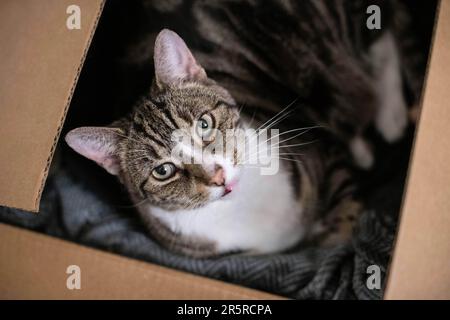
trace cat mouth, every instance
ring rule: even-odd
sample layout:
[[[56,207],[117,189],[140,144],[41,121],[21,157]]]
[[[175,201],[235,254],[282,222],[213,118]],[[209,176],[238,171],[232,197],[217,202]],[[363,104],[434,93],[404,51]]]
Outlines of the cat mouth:
[[[230,187],[225,187],[224,192],[222,196],[223,197],[224,197],[230,193],[231,193],[233,189]]]
[[[222,197],[224,197],[231,193],[235,188],[237,184],[237,179],[235,179],[230,182],[226,184],[225,183],[224,191]]]

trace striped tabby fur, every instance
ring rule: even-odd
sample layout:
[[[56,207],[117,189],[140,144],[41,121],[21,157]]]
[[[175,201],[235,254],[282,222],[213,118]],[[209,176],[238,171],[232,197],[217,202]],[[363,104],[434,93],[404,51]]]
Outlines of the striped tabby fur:
[[[179,31],[184,38],[193,39],[189,43],[197,62],[188,51],[183,51],[184,58],[174,64],[170,62],[172,46],[185,47],[167,30],[157,38],[155,52],[152,47],[156,35],[150,21],[148,33],[152,35],[144,38],[130,58],[135,62],[149,61],[149,55],[154,54],[156,76],[150,92],[138,103],[128,117],[118,121],[109,128],[78,128],[69,133],[65,139],[73,149],[101,165],[125,184],[151,234],[164,245],[175,251],[197,257],[203,257],[237,251],[264,253],[289,249],[303,240],[315,240],[329,244],[347,240],[361,207],[353,197],[354,190],[348,154],[364,168],[372,165],[370,146],[364,138],[367,129],[374,124],[387,141],[399,139],[406,125],[406,106],[401,92],[400,69],[395,39],[389,31],[369,33],[365,27],[367,1],[310,1],[270,0],[261,5],[258,1],[147,1],[146,5],[149,15],[163,16],[166,23]],[[261,188],[273,188],[275,196],[286,185],[281,197],[287,197],[290,208],[267,232],[260,246],[256,235],[247,242],[221,244],[222,238],[213,233],[188,231],[174,216],[198,212],[224,200],[211,198],[212,190],[226,185],[212,186],[211,177],[217,173],[199,165],[183,166],[176,175],[163,182],[152,179],[152,171],[166,160],[172,149],[171,133],[178,128],[188,128],[205,113],[212,114],[218,130],[260,126],[270,118],[285,117],[276,126],[283,132],[313,125],[320,125],[284,144],[280,177],[275,186],[262,184]],[[399,121],[389,125],[376,124],[381,110],[391,111],[391,104],[400,111]],[[244,225],[243,229],[232,228],[232,221],[216,233],[228,232],[228,237],[240,238],[238,232],[252,234],[258,223]],[[384,9],[390,8],[391,1],[374,1]],[[393,83],[387,95],[380,83]],[[272,199],[261,199],[269,208]],[[176,70],[183,63],[190,65],[183,70]],[[242,212],[236,219],[256,212]],[[293,104],[288,110],[278,113],[289,103]],[[232,166],[239,167],[237,159],[233,157]],[[274,207],[267,215],[277,215]],[[160,39],[172,38],[167,44]],[[395,73],[390,74],[385,66]]]

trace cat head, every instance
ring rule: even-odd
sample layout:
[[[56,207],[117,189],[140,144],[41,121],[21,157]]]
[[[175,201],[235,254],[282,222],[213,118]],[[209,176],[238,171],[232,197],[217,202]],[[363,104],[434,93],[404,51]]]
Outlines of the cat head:
[[[154,56],[155,75],[150,94],[142,99],[128,117],[115,123],[110,127],[83,127],[72,130],[66,135],[66,141],[75,151],[97,163],[113,175],[117,175],[137,199],[168,210],[189,209],[200,207],[212,201],[218,200],[231,191],[239,175],[239,169],[236,152],[218,153],[212,152],[198,161],[196,151],[213,145],[225,136],[227,131],[233,130],[239,127],[239,113],[231,96],[226,90],[207,77],[205,70],[200,66],[184,42],[176,33],[166,29],[161,31],[155,41]],[[174,133],[178,133],[178,138],[174,138]],[[180,138],[181,133],[184,138],[184,142]]]

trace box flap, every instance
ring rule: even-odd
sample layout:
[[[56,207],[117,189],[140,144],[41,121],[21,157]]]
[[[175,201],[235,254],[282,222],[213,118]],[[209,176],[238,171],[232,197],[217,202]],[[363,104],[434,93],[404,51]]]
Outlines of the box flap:
[[[0,224],[0,280],[0,299],[281,299],[281,297],[255,290],[245,288],[139,261],[100,251],[3,224]],[[70,265],[77,265],[80,269],[80,289],[67,289],[67,280],[70,274],[65,273]]]
[[[390,269],[385,295],[385,299],[450,299],[450,138],[450,1],[441,1],[428,71],[428,75],[424,92],[422,110],[413,153],[402,211],[400,225]]]
[[[0,49],[0,204],[33,211],[38,211],[40,197],[57,139],[87,50],[103,6],[103,0],[65,0],[33,1],[1,0],[0,5],[0,38],[2,42]],[[80,8],[81,29],[69,29],[66,25],[66,21],[74,13],[67,8],[74,3]]]

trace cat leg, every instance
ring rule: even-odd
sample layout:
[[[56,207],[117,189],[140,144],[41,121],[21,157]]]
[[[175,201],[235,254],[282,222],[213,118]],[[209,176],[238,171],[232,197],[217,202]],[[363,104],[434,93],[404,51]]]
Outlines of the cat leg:
[[[334,246],[350,242],[352,237],[355,226],[357,225],[358,219],[363,210],[361,203],[351,199],[344,200],[332,210],[332,212],[328,213],[326,218],[317,222],[312,228],[311,238],[316,240],[320,246],[325,247]]]
[[[371,47],[369,51],[370,59],[375,79],[375,87],[379,101],[379,105],[375,120],[375,126],[387,142],[393,143],[402,137],[408,124],[408,111],[403,92],[400,61],[398,50],[393,35],[389,32],[385,32]]]
[[[374,162],[374,156],[372,151],[368,143],[360,136],[356,136],[350,140],[350,148],[353,158],[356,163],[360,168],[368,170],[373,166]]]

